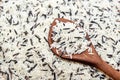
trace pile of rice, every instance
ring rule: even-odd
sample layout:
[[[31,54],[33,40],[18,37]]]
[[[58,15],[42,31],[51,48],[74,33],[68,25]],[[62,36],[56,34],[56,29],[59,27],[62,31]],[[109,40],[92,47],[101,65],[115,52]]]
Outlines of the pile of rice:
[[[92,43],[100,56],[101,56],[103,60],[107,61],[113,68],[120,70],[120,22],[116,22],[120,20],[120,12],[118,12],[120,9],[120,1],[116,0],[2,0],[2,2],[0,2],[0,75],[1,73],[0,79],[5,76],[7,79],[5,80],[109,80],[109,79],[106,75],[95,68],[90,66],[81,64],[77,62],[69,62],[68,60],[64,60],[57,56],[53,54],[49,47],[48,42],[47,40],[50,27],[50,25],[56,17],[57,18],[65,18],[74,21],[82,27],[84,27],[84,30],[88,33]]]
[[[89,48],[90,43],[91,42],[87,40],[86,37],[86,31],[81,27],[76,25],[76,24],[69,22],[63,22],[56,20],[56,24],[57,25],[53,26],[52,38],[54,42],[51,44],[51,49],[52,47],[56,48],[61,51],[65,54],[67,53],[67,55],[75,54],[79,54]]]

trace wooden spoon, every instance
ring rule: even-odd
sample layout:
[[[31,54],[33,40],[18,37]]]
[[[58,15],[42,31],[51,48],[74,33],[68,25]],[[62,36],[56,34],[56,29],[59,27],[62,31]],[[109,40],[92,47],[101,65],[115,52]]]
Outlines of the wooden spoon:
[[[92,54],[89,54],[88,49],[87,49],[83,52],[80,54],[74,54],[73,53],[72,58],[69,56],[64,55],[66,54],[61,54],[63,53],[56,48],[51,48],[52,52],[58,56],[60,56],[62,58],[71,60],[85,63],[86,64],[91,65],[97,68],[106,74],[114,80],[120,80],[120,72],[117,71],[109,65],[104,61],[103,61],[99,55],[98,54],[93,45],[92,43],[90,46],[92,49]],[[57,20],[65,23],[68,22],[75,23],[72,21],[67,19],[61,18],[56,18],[51,25],[49,32],[48,39],[49,46],[51,46],[51,45],[54,41],[52,39],[52,29],[56,24],[55,20],[56,21]],[[89,38],[87,34],[86,39],[89,40],[91,39]]]

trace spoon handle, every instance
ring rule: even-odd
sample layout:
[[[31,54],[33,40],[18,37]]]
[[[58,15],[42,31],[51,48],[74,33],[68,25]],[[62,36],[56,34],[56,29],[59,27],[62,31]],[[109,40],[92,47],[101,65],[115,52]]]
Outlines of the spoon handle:
[[[104,61],[102,59],[102,62],[97,65],[96,68],[97,68],[102,71],[114,80],[120,80],[120,72],[111,67],[111,66]]]

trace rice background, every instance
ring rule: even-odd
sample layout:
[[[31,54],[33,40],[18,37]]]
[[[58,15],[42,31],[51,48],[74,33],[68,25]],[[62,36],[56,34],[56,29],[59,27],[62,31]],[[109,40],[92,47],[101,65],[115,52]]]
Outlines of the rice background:
[[[64,60],[54,55],[53,54],[50,49],[47,42],[47,39],[50,25],[55,18],[62,17],[69,19],[74,21],[81,26],[84,27],[90,36],[93,43],[100,56],[101,56],[103,60],[107,61],[110,65],[116,69],[120,70],[120,15],[120,1],[118,0],[2,0],[2,2],[0,2],[0,71],[1,75],[7,77],[8,80],[109,80],[109,78],[101,72],[93,67],[92,67],[75,62]]]

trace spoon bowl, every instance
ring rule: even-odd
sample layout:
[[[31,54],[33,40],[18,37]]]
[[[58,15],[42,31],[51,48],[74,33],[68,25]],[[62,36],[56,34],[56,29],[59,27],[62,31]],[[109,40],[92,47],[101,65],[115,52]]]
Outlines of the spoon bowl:
[[[100,63],[98,62],[102,60],[101,59],[94,48],[92,44],[90,46],[92,50],[92,54],[89,54],[88,49],[87,49],[81,53],[79,54],[72,54],[72,59],[71,57],[67,55],[62,53],[61,51],[56,48],[52,47],[51,49],[54,54],[61,57],[61,58],[68,59],[72,60],[79,61],[90,64],[95,64]],[[55,27],[56,23],[55,21],[57,20],[64,23],[68,22],[73,23],[75,22],[72,21],[67,19],[61,18],[56,18],[51,25],[49,32],[48,39],[49,47],[54,41],[52,38],[52,28]],[[90,39],[87,33],[86,38],[86,39],[90,41]]]

